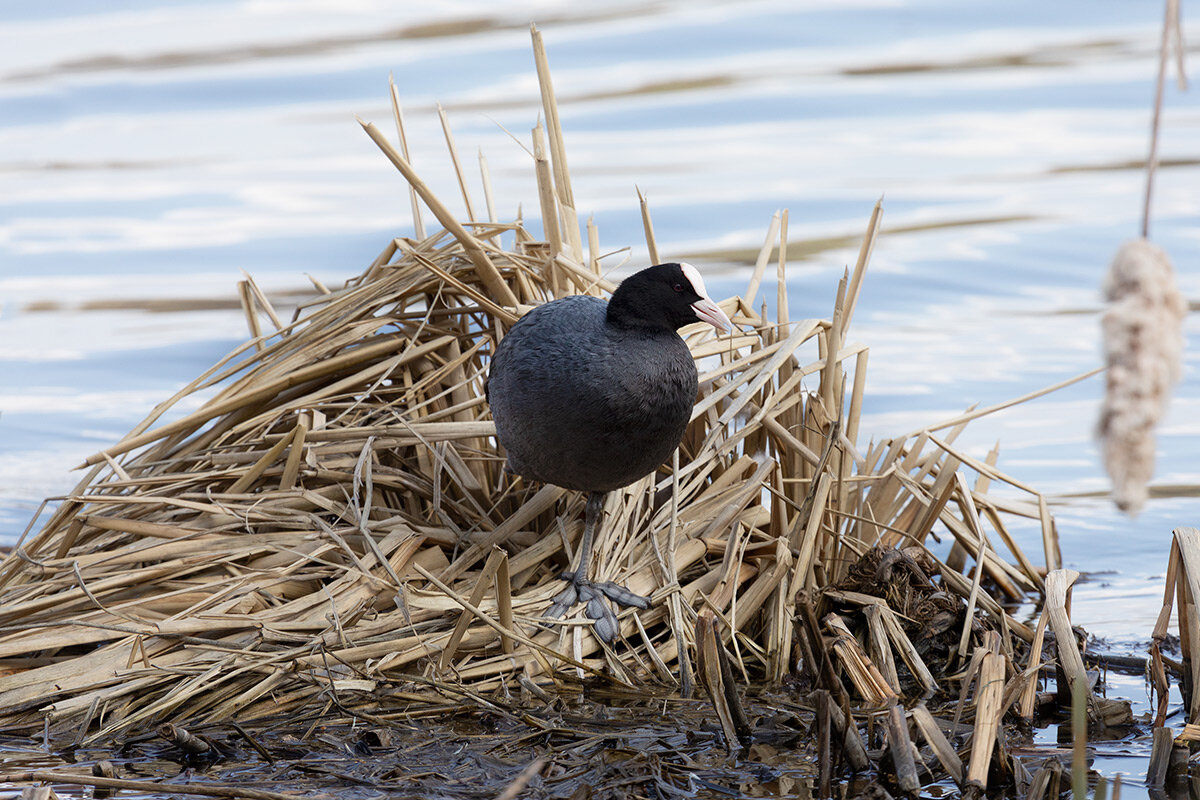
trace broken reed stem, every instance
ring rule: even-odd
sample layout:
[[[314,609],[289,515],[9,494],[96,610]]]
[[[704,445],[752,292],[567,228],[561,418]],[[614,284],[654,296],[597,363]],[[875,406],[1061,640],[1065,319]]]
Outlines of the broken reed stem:
[[[639,189],[635,187],[639,202],[643,224],[644,232],[649,255],[649,260],[651,264],[657,264],[661,263],[655,239],[653,225],[651,219],[647,201]]]
[[[1041,656],[1044,643],[1044,636],[1049,617],[1048,613],[1044,608],[1038,621],[1028,657],[1028,664],[1027,669],[1029,676],[1021,694],[1018,713],[1023,719],[1030,720],[1034,715],[1037,690],[1039,684],[1041,663]]]
[[[589,254],[588,263],[589,269],[597,276],[601,275],[599,233],[593,217],[589,216],[587,226]]]
[[[1152,729],[1152,748],[1146,774],[1146,786],[1153,788],[1161,788],[1166,784],[1174,742],[1174,732],[1172,728],[1159,726]]]
[[[841,375],[839,355],[842,349],[843,311],[847,280],[845,273],[838,285],[831,323],[826,332],[827,340],[827,352],[821,374],[820,389],[821,399],[825,412],[835,418],[840,419],[842,410],[840,402],[835,397],[841,386]]]
[[[1098,367],[1068,379],[1013,399],[980,409],[962,414],[929,426],[909,432],[903,438],[911,438],[918,435],[922,432],[932,432],[959,425],[1016,405],[1020,405],[1042,396],[1052,393],[1098,374],[1104,371],[1105,367]]]
[[[577,262],[583,263],[583,256],[577,212],[568,168],[565,143],[545,47],[541,33],[535,25],[531,25],[531,35],[536,68],[549,143],[556,196],[572,257]]]
[[[246,319],[251,338],[255,343],[256,350],[261,351],[265,346],[261,339],[262,333],[248,281],[243,280],[238,283],[239,297]]]
[[[952,747],[925,704],[921,703],[911,709],[912,716],[922,735],[939,760],[946,771],[957,784],[962,785],[963,781],[963,766],[961,760]]]
[[[405,160],[411,163],[412,159],[409,152],[404,125],[402,109],[399,97],[399,90],[391,74],[389,74],[389,86],[394,120],[401,152]],[[410,200],[415,237],[419,240],[424,240],[426,235],[421,212],[418,194],[413,184],[406,182]]]
[[[549,762],[548,756],[541,756],[530,762],[502,793],[496,796],[496,800],[516,800],[530,783],[534,777],[538,775]]]
[[[272,322],[275,327],[277,332],[283,332],[288,327],[280,318],[272,304],[268,298],[251,275],[243,270],[245,281],[257,305],[268,317]]]
[[[857,302],[862,283],[870,257],[873,251],[882,215],[882,196],[873,208],[850,281],[847,289],[843,312],[841,331],[843,337],[849,328]]]
[[[1004,709],[1002,703],[1004,684],[1004,657],[998,653],[986,652],[983,656],[979,672],[978,687],[976,695],[976,715],[967,778],[968,782],[986,790],[989,769],[991,764]]]
[[[789,318],[786,272],[787,251],[788,209],[783,209],[780,217],[778,259],[777,266],[777,318],[779,335],[785,338],[788,334]]]
[[[1178,623],[1183,659],[1188,669],[1191,682],[1190,697],[1184,697],[1188,704],[1187,722],[1194,724],[1200,722],[1200,692],[1196,682],[1200,673],[1200,615],[1195,612],[1200,594],[1200,529],[1180,526],[1173,533],[1173,541],[1179,552],[1179,564],[1181,571],[1175,582],[1178,614]]]
[[[438,102],[437,111],[444,134],[448,152],[452,162],[469,221],[473,223],[477,221],[464,172],[460,161],[447,115],[443,106]]]
[[[58,784],[100,787],[152,794],[169,793],[195,796],[229,798],[244,798],[248,800],[296,800],[296,794],[251,788],[243,785],[202,784],[131,780],[105,777],[82,773],[33,770],[0,775],[0,783],[21,783],[44,782]]]
[[[1078,571],[1061,569],[1049,573],[1046,578],[1046,607],[1049,618],[1049,625],[1056,638],[1059,662],[1072,690],[1081,687],[1086,697],[1090,700],[1091,690],[1088,684],[1084,663],[1078,648],[1067,610],[1067,606],[1070,587],[1079,576]]]
[[[887,726],[888,734],[888,747],[892,757],[899,787],[907,795],[914,796],[919,792],[921,787],[913,754],[913,747],[910,736],[905,711],[899,703],[893,701],[888,704]]]
[[[749,308],[753,308],[765,269],[778,236],[781,222],[781,211],[776,211],[772,218],[762,247],[759,252],[744,298],[745,305]]]
[[[1087,689],[1085,676],[1076,676],[1072,678],[1071,693],[1072,702],[1071,725],[1073,743],[1072,750],[1072,792],[1074,800],[1086,800],[1087,784]]]
[[[480,148],[478,155],[481,182],[483,187],[486,207],[489,222],[494,224],[498,223],[489,167],[485,154]],[[499,233],[490,239],[493,247],[498,250],[502,247]]]
[[[558,209],[558,202],[555,195],[551,173],[551,165],[547,156],[542,125],[540,120],[532,132],[535,167],[544,234],[550,246],[550,261],[562,251],[561,230]],[[556,297],[561,296],[562,288],[558,283],[558,271],[549,269],[552,291]]]

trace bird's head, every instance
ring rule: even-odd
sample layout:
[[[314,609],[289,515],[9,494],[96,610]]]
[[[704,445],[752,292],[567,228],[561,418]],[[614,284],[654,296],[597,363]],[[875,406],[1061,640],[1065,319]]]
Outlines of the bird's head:
[[[609,304],[608,318],[610,322],[621,327],[637,327],[677,329],[692,323],[703,321],[724,332],[732,331],[733,325],[729,318],[708,295],[699,271],[690,264],[673,262],[651,266],[625,279],[615,291]]]

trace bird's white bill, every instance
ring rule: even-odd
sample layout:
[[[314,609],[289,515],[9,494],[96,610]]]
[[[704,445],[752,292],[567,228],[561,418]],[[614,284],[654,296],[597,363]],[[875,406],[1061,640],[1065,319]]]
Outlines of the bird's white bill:
[[[695,292],[702,299],[690,305],[699,319],[712,325],[720,331],[727,332],[733,330],[733,324],[727,315],[709,298],[699,271],[691,264],[681,262],[680,267],[683,274],[692,285]]]
[[[690,305],[700,320],[710,324],[722,332],[730,332],[733,328],[732,322],[722,309],[713,301],[706,297]]]

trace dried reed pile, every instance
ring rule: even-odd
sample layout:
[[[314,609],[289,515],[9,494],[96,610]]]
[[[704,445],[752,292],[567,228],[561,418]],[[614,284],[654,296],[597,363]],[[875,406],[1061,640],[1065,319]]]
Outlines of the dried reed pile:
[[[555,487],[530,485],[504,474],[482,390],[493,345],[525,308],[566,293],[607,293],[593,234],[586,255],[570,189],[552,90],[540,57],[550,154],[536,128],[534,153],[549,241],[539,241],[519,222],[457,222],[374,125],[365,126],[442,225],[427,237],[391,240],[368,269],[335,291],[322,290],[286,323],[249,280],[242,296],[256,336],[161,406],[121,442],[88,459],[88,474],[42,526],[0,566],[0,727],[104,739],[170,721],[197,724],[323,711],[379,719],[478,704],[514,680],[526,685],[599,676],[624,685],[690,683],[697,621],[733,651],[733,675],[778,681],[801,661],[867,708],[948,689],[948,673],[969,666],[986,689],[990,725],[1037,682],[1041,635],[1007,614],[1003,602],[1044,591],[1045,568],[1034,565],[1009,536],[1013,516],[1041,521],[1047,569],[1059,567],[1054,524],[1038,492],[954,447],[955,437],[977,411],[929,429],[864,446],[857,441],[868,350],[848,333],[879,220],[877,206],[854,270],[843,279],[829,320],[789,320],[785,292],[786,214],[775,218],[746,293],[720,303],[741,330],[720,340],[699,325],[682,332],[700,364],[700,394],[677,463],[610,497],[593,573],[654,597],[650,611],[622,613],[618,646],[604,649],[581,618],[542,619],[581,531],[584,497]],[[774,321],[755,302],[777,242],[779,286]],[[922,547],[937,525],[957,542],[946,565]],[[172,404],[198,392],[212,395],[199,410],[160,422]],[[1022,500],[988,493],[996,481],[1025,493]],[[1001,698],[994,676],[1015,679]],[[933,725],[922,705],[912,724]]]

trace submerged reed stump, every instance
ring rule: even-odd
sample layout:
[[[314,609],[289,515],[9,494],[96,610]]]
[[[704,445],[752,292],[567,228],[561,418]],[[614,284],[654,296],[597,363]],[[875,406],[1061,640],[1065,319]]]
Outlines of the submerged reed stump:
[[[651,609],[622,611],[615,647],[602,646],[578,611],[565,621],[542,618],[581,535],[584,496],[506,475],[482,389],[491,355],[510,325],[532,306],[569,293],[608,294],[594,244],[584,256],[547,77],[542,75],[553,161],[534,132],[537,167],[549,241],[539,241],[521,222],[457,222],[374,125],[369,132],[442,225],[428,237],[393,239],[364,271],[336,290],[321,289],[285,323],[251,281],[242,286],[253,338],[158,408],[123,440],[88,459],[86,475],[45,521],[0,564],[0,730],[97,741],[148,731],[163,723],[247,723],[290,715],[382,721],[480,706],[517,684],[544,693],[596,678],[627,686],[692,687],[699,629],[709,667],[719,655],[725,697],[747,676],[773,685],[798,672],[834,701],[826,713],[847,741],[858,736],[841,709],[885,713],[893,729],[930,745],[951,775],[967,776],[922,700],[958,699],[977,678],[991,724],[1036,691],[1045,621],[1035,630],[1008,615],[1002,603],[1042,592],[1059,559],[1053,522],[1039,493],[953,446],[971,415],[865,446],[857,442],[868,350],[848,334],[878,223],[876,206],[855,269],[842,280],[830,320],[788,320],[785,288],[786,216],[774,221],[746,293],[719,302],[739,330],[720,339],[703,323],[680,331],[698,362],[700,391],[676,462],[609,496],[592,574],[653,598]],[[1044,533],[1046,566],[1035,566],[1009,535],[1016,517],[1035,519]],[[755,306],[760,282],[778,242],[780,290],[774,319]],[[985,781],[993,732],[978,731],[969,779]],[[935,529],[956,542],[945,564],[923,545]],[[194,412],[172,410],[186,398]]]

